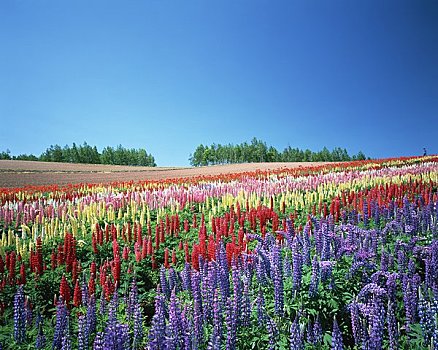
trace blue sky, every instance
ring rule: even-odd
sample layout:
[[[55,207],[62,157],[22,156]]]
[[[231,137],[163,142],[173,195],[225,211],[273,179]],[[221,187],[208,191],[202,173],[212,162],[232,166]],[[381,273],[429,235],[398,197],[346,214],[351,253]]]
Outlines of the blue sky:
[[[10,149],[12,154],[31,153],[38,155],[52,144],[88,143],[101,149],[106,145],[144,148],[154,155],[158,165],[187,165],[189,156],[200,143],[239,143],[256,137],[281,150],[288,145],[316,151],[324,147],[345,147],[351,153],[363,152],[370,157],[388,157],[421,154],[424,146],[431,153],[438,153],[438,1],[303,1],[238,0],[234,1],[96,0],[1,0],[0,8],[0,151]]]

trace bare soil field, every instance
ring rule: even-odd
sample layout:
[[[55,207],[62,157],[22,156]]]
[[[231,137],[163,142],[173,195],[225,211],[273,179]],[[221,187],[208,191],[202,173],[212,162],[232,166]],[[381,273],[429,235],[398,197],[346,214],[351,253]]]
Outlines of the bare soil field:
[[[262,170],[271,170],[284,168],[296,168],[300,167],[325,164],[323,162],[315,163],[251,163],[220,165],[201,167],[144,167],[111,165],[62,163],[27,161],[9,160],[0,160],[0,187],[21,187],[29,185],[35,186],[44,185],[61,185],[84,183],[107,183],[119,181],[131,181],[154,180],[187,177],[191,177],[203,175],[214,175]]]

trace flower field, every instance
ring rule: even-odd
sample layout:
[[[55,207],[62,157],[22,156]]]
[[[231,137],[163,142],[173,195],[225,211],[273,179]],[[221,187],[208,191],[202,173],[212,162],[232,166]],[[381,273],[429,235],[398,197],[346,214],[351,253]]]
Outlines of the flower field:
[[[438,156],[427,156],[354,162],[295,168],[140,182],[120,182],[103,185],[42,186],[0,190],[0,348],[9,349],[438,349]]]

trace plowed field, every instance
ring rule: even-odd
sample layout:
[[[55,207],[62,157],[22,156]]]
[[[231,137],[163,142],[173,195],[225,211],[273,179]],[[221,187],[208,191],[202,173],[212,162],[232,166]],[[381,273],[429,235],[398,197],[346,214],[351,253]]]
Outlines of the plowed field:
[[[324,163],[251,163],[197,167],[143,167],[87,164],[55,163],[48,162],[18,161],[0,160],[0,187],[20,187],[28,185],[33,185],[35,186],[56,184],[60,185],[84,183],[107,183],[119,181],[131,181],[154,180],[187,177],[192,177],[202,175],[214,175],[261,170],[285,168],[293,168],[320,164]]]

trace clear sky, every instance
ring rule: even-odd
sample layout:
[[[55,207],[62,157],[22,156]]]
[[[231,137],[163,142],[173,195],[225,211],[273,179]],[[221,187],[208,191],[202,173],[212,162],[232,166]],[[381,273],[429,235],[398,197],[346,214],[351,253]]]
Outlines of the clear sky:
[[[189,156],[199,144],[248,142],[255,136],[280,150],[288,145],[316,151],[324,147],[345,147],[351,153],[363,152],[370,157],[386,157],[422,154],[423,146],[431,153],[438,153],[438,1],[392,1],[372,0],[344,1],[174,0],[0,0],[0,151],[9,149],[12,154],[31,153],[38,155],[52,144],[87,143],[98,147],[122,145],[128,148],[144,148],[154,155],[158,165],[187,165]]]

